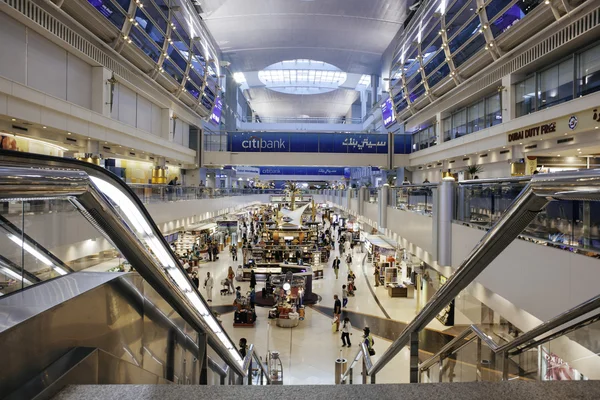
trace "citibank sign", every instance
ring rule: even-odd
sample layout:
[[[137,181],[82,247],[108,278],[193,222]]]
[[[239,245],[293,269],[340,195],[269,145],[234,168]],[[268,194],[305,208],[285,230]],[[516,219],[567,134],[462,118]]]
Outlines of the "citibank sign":
[[[246,140],[243,140],[241,144],[242,148],[247,149],[277,149],[286,150],[286,145],[284,139],[266,140],[253,136]]]

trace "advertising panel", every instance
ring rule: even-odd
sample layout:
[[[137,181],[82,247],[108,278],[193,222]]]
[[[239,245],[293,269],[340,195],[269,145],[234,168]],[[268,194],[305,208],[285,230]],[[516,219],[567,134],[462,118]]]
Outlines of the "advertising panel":
[[[394,112],[391,98],[389,98],[381,104],[381,108],[383,119],[384,125],[386,128],[390,126],[396,122],[394,116]]]

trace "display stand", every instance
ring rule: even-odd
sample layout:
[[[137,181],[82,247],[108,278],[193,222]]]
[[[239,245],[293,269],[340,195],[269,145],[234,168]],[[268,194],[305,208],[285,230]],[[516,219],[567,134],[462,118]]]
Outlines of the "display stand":
[[[254,309],[250,303],[248,297],[243,297],[238,301],[236,300],[235,304],[237,308],[234,314],[234,320],[233,327],[254,327],[256,318],[256,314]]]

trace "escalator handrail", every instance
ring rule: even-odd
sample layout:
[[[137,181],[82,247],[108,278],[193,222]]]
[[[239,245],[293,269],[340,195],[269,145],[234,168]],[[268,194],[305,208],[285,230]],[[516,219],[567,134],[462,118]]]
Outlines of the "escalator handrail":
[[[171,248],[168,244],[145,207],[135,193],[121,179],[111,172],[99,166],[87,162],[71,159],[13,151],[5,150],[0,150],[0,165],[10,165],[11,167],[30,168],[53,168],[83,171],[89,176],[95,176],[107,180],[111,183],[119,186],[122,191],[134,204],[146,220],[158,241],[161,243],[164,249],[173,259],[177,267],[183,272],[183,268],[178,259],[173,253]],[[237,374],[244,376],[248,372],[242,370],[240,365],[230,358],[230,352],[219,340],[213,340],[211,343],[218,353]],[[184,270],[183,274],[192,288],[194,286],[187,274]],[[199,292],[198,295],[206,308],[210,309]],[[229,337],[224,329],[220,330],[228,337],[230,342],[234,343]],[[162,290],[172,290],[171,288],[163,287]],[[196,313],[190,309],[190,316]],[[196,326],[195,321],[187,321]]]
[[[368,372],[369,375],[376,374],[408,344],[411,335],[422,331],[435,317],[446,306],[463,290],[510,244],[547,204],[551,200],[568,199],[599,200],[598,189],[600,185],[600,170],[583,170],[581,171],[535,175],[513,202],[502,216],[483,237],[467,257],[419,313],[407,326],[398,337],[388,348]]]

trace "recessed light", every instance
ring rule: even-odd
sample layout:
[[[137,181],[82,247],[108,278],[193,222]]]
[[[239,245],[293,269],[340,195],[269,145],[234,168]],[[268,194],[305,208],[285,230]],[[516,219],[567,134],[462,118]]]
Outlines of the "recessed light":
[[[89,137],[86,139],[91,140],[91,138]]]
[[[557,157],[560,157],[560,154],[557,154]]]
[[[582,149],[577,149],[577,151],[580,151]]]
[[[47,127],[45,126],[41,127],[44,129],[47,129]]]
[[[108,144],[108,142],[104,142],[104,144]]]
[[[524,143],[521,142],[518,144],[522,145]]]
[[[12,118],[11,121],[13,121],[13,122],[17,120],[14,118]]]
[[[131,148],[132,151],[135,149]]]
[[[564,134],[565,136],[569,134],[567,133]]]
[[[595,125],[595,129],[598,129],[600,127],[596,126]]]
[[[507,148],[505,147],[507,146],[503,146],[503,149]]]
[[[120,148],[123,146],[119,145],[119,149]]]
[[[71,135],[71,132],[67,132],[68,135]]]

